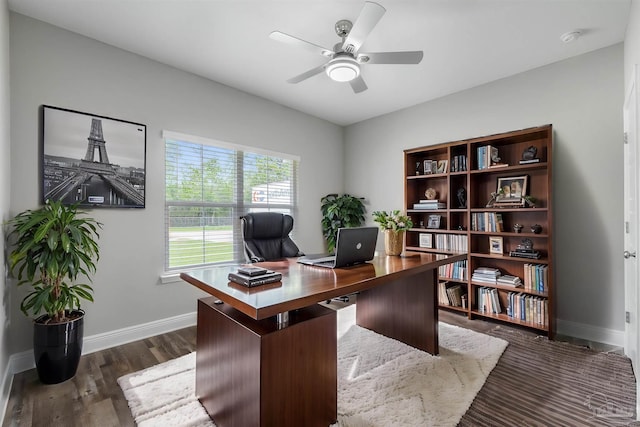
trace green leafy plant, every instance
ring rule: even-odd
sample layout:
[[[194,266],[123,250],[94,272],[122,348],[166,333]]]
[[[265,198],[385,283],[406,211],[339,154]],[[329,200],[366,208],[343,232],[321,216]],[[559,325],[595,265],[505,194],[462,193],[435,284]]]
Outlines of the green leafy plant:
[[[64,322],[68,316],[66,310],[80,309],[80,299],[93,301],[93,288],[87,284],[74,284],[79,274],[85,275],[90,282],[90,275],[96,272],[96,263],[99,258],[98,231],[103,225],[90,217],[80,217],[86,213],[77,209],[77,205],[66,206],[59,201],[47,201],[44,206],[35,210],[27,210],[17,215],[8,222],[12,229],[8,236],[16,238],[15,247],[9,257],[10,271],[17,269],[18,286],[31,285],[32,289],[21,302],[20,308],[25,315],[47,313],[50,323]]]
[[[398,210],[388,211],[373,211],[373,217],[374,221],[379,224],[381,230],[405,231],[413,227],[413,224],[411,220],[408,216],[404,215]]]
[[[362,198],[355,197],[348,194],[341,195],[335,194],[330,194],[321,198],[322,224],[323,235],[327,243],[327,247],[330,253],[334,251],[337,237],[338,228],[357,227],[363,224],[365,220],[364,214],[366,210]]]

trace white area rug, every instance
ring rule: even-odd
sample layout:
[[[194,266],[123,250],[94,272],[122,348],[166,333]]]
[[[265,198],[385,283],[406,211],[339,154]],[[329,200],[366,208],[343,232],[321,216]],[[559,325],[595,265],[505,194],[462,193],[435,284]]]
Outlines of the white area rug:
[[[334,425],[342,427],[437,426],[455,426],[467,410],[489,374],[495,366],[508,343],[503,340],[440,322],[439,329],[440,356],[433,356],[355,325],[355,305],[339,310],[338,373],[338,423]],[[176,427],[215,426],[195,397],[195,352],[185,356],[119,378],[118,382],[125,394],[133,416],[139,426],[171,426]]]

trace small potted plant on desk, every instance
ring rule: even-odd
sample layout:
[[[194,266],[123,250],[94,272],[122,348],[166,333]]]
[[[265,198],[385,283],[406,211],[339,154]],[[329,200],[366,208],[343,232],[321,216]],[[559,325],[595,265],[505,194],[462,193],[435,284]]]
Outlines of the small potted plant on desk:
[[[98,231],[103,225],[92,218],[83,216],[84,212],[77,210],[77,205],[65,206],[59,201],[47,201],[44,206],[35,210],[27,210],[15,216],[9,223],[12,228],[8,236],[15,239],[15,247],[9,257],[10,271],[17,271],[18,286],[27,285],[32,288],[22,301],[20,307],[24,315],[34,315],[34,356],[39,379],[46,384],[57,384],[75,376],[82,350],[84,312],[80,307],[80,300],[93,301],[92,286],[75,282],[80,274],[89,279],[96,270],[96,263],[99,258]]]

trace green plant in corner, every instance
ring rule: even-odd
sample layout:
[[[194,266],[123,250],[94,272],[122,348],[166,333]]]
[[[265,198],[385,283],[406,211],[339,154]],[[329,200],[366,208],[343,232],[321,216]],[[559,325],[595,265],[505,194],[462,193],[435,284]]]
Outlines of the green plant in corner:
[[[66,206],[61,201],[47,201],[44,206],[35,210],[27,210],[17,215],[8,222],[12,229],[8,236],[16,238],[15,247],[9,257],[10,268],[12,272],[17,268],[18,286],[31,285],[32,289],[23,299],[20,307],[24,314],[37,316],[42,313],[46,313],[48,323],[59,323],[67,321],[67,310],[80,309],[80,300],[93,301],[92,288],[89,284],[74,283],[80,274],[85,275],[90,282],[90,275],[95,273],[99,252],[97,241],[102,224],[92,218],[81,216],[85,212],[77,210],[77,205]]]
[[[363,224],[365,220],[364,214],[366,210],[362,198],[355,197],[348,194],[341,195],[335,194],[330,194],[321,198],[322,226],[323,235],[327,243],[327,248],[330,253],[334,253],[337,235],[338,228],[357,227]]]

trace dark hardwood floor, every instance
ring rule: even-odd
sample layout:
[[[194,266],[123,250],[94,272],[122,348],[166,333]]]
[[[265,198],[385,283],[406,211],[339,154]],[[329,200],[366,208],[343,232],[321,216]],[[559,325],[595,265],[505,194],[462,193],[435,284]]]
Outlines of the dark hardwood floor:
[[[125,398],[117,382],[117,378],[128,373],[134,372],[194,351],[196,346],[196,326],[176,331],[82,356],[78,370],[74,378],[63,383],[54,385],[44,385],[39,382],[35,369],[15,375],[3,426],[63,427],[86,427],[131,426],[135,425]]]
[[[35,369],[18,374],[14,378],[3,426],[17,426],[49,427],[53,426],[80,427],[135,426],[134,422],[122,392],[117,382],[117,378],[128,373],[134,372],[194,351],[196,340],[196,326],[134,342],[83,356],[76,375],[73,379],[57,385],[44,385],[39,382]],[[495,327],[496,323],[490,321],[476,320],[470,321],[463,315],[441,309],[440,314],[441,321],[480,332],[487,332]],[[343,303],[334,301],[329,306],[336,308],[343,307]],[[605,346],[602,350],[612,350]]]

